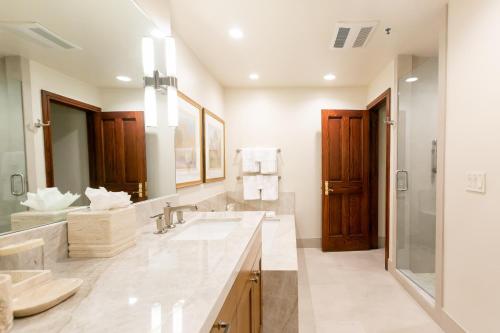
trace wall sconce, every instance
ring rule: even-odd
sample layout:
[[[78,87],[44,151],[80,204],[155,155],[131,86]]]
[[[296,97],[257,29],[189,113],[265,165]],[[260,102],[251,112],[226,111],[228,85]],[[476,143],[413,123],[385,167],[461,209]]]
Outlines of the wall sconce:
[[[162,76],[160,72],[155,69],[154,48],[154,42],[152,38],[148,37],[144,37],[142,41],[142,50],[145,92],[144,94],[145,102],[145,125],[155,127],[158,125],[157,117],[156,92],[160,92],[167,97],[167,106],[168,126],[178,126],[178,112],[177,89],[176,64],[176,57],[175,40],[171,37],[164,38],[165,44],[166,69],[167,73],[166,76]]]

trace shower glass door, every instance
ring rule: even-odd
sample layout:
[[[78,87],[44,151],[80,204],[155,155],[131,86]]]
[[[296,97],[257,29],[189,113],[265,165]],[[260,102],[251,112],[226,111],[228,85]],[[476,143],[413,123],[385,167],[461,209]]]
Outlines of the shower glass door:
[[[22,101],[22,86],[19,77],[19,59],[15,57],[4,57],[0,59],[0,233],[12,231],[10,216],[13,213],[25,210],[27,209],[19,204],[26,199],[26,172],[25,151],[24,128]]]
[[[436,237],[436,184],[437,164],[437,143],[438,99],[438,59],[430,58],[414,68],[412,72],[399,80],[398,131],[398,150],[396,183],[397,191],[397,261],[396,265],[399,270],[433,298],[435,294],[435,259]]]

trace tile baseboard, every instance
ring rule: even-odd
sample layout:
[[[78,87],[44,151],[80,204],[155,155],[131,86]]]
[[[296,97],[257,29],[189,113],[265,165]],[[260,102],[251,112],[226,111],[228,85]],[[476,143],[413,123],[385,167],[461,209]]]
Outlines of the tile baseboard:
[[[297,239],[297,248],[321,248],[321,238],[309,238],[307,239]]]

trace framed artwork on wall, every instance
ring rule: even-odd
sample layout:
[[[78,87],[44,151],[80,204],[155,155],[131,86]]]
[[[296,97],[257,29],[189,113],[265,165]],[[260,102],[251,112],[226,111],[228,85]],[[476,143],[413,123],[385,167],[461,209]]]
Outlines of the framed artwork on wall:
[[[204,164],[204,181],[207,183],[221,181],[225,179],[225,123],[221,118],[206,109],[203,109],[203,120]]]
[[[181,188],[201,184],[203,181],[203,175],[202,126],[203,108],[197,103],[179,91],[178,93],[179,123],[175,130],[175,155],[176,177],[176,188]]]

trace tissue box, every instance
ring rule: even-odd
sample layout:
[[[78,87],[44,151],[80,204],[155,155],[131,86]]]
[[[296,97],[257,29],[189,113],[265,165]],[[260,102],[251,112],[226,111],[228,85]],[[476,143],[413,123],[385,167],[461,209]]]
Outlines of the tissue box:
[[[74,258],[77,257],[112,257],[135,244],[136,238],[136,219],[135,206],[125,208],[115,209],[107,211],[90,211],[90,210],[75,212],[68,214],[68,232],[69,256]]]
[[[86,209],[86,206],[79,206],[75,207],[69,207],[65,209],[61,210],[47,211],[29,211],[14,213],[11,216],[11,227],[13,231],[17,230],[21,230],[38,226],[51,223],[63,221],[67,219],[68,213],[80,210]]]

